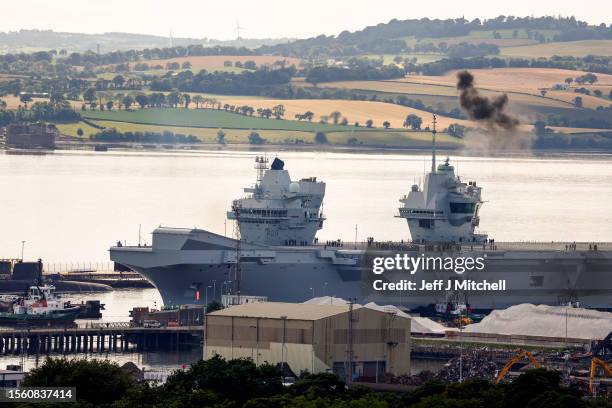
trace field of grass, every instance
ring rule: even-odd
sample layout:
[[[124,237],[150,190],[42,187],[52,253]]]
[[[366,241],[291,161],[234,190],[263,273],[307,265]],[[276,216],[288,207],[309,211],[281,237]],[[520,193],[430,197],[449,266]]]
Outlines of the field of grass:
[[[545,57],[549,58],[555,55],[562,56],[566,56],[583,57],[589,55],[595,55],[612,56],[612,40],[587,40],[583,41],[563,42],[548,43],[511,47],[503,48],[500,53],[500,56],[534,58]]]
[[[62,135],[78,137],[77,132],[79,128],[83,130],[83,137],[87,138],[91,135],[96,133],[100,131],[100,130],[91,126],[86,123],[81,121],[82,122],[62,123],[56,123],[56,125]]]
[[[354,145],[361,146],[396,147],[419,148],[428,148],[431,144],[431,133],[425,132],[369,130],[361,130],[353,129],[349,131],[326,133],[329,143],[335,145],[347,145],[349,140],[354,139]],[[94,122],[105,127],[112,127],[122,132],[156,132],[171,131],[175,133],[196,136],[204,143],[211,144],[216,142],[217,133],[221,129],[209,128],[150,125],[99,120]],[[258,130],[257,132],[270,144],[293,144],[297,141],[302,144],[314,144],[315,132],[278,130]],[[81,123],[57,124],[62,134],[76,137],[78,128],[83,129],[85,138],[100,131],[80,121]],[[231,129],[224,128],[225,140],[229,143],[246,144],[251,130]],[[441,148],[454,148],[461,145],[462,141],[445,134],[438,134],[437,141]]]
[[[179,134],[192,135],[197,137],[205,143],[215,143],[218,132],[221,128],[211,128],[172,126],[153,125],[97,120],[94,123],[109,128],[114,128],[121,132],[159,132],[170,131]],[[289,140],[301,139],[305,141],[314,141],[314,132],[309,132],[282,130],[257,130],[258,133],[272,143],[280,143]],[[79,127],[83,129],[86,137],[101,131],[82,122],[81,123],[61,124],[56,125],[64,135],[76,136],[76,131]],[[253,131],[241,129],[230,129],[224,128],[225,138],[229,143],[244,143],[248,141],[248,135]]]
[[[412,47],[418,43],[426,43],[430,42],[436,44],[445,43],[448,45],[452,45],[461,43],[476,44],[484,43],[497,45],[501,48],[538,44],[538,41],[528,38],[526,29],[518,29],[517,37],[513,38],[513,29],[505,29],[503,30],[495,30],[502,36],[498,39],[494,38],[494,30],[476,31],[471,31],[469,35],[454,37],[431,37],[417,38],[413,36],[404,37],[402,38],[408,45]],[[553,36],[559,32],[556,30],[532,30],[533,32],[543,34],[547,40],[552,40]]]
[[[82,116],[95,120],[105,120],[117,122],[124,122],[154,125],[211,128],[256,129],[300,131],[327,131],[346,131],[352,128],[348,126],[337,125],[303,122],[292,120],[265,119],[210,109],[158,108],[129,111],[89,111],[81,112]],[[264,107],[271,107],[278,103],[293,102],[293,101],[248,100],[248,104],[254,106],[253,102],[261,103]]]
[[[375,127],[382,127],[383,121],[389,121],[392,128],[401,128],[407,115],[414,114],[422,118],[424,127],[431,122],[431,113],[394,104],[380,102],[345,100],[306,99],[290,100],[270,99],[244,100],[229,96],[221,99],[222,103],[228,103],[232,105],[249,105],[255,108],[269,108],[278,104],[284,105],[286,110],[285,118],[292,119],[299,113],[310,111],[314,112],[316,122],[323,115],[328,115],[332,112],[337,111],[352,124],[357,121],[363,127],[368,119],[373,120]],[[467,124],[463,121],[439,115],[438,120],[441,130],[452,123]],[[342,126],[342,130],[346,130],[348,126]]]

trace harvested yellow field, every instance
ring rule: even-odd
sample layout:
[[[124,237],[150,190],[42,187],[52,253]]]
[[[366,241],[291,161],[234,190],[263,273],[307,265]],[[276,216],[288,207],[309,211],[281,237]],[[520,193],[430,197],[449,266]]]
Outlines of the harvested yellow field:
[[[0,100],[2,100],[7,103],[7,108],[10,109],[16,109],[20,106],[21,106],[25,105],[20,101],[19,97],[16,97],[12,95],[8,95],[0,97]],[[43,102],[48,101],[48,98],[33,98],[33,100],[27,103],[30,107],[33,103],[38,102]]]
[[[276,63],[284,61],[287,66],[295,65],[296,67],[300,65],[301,60],[297,58],[274,56],[252,56],[203,56],[181,57],[167,59],[145,60],[140,62],[149,64],[151,66],[160,65],[166,68],[166,64],[176,62],[182,65],[185,62],[191,62],[191,69],[197,71],[204,69],[209,70],[219,68],[224,68],[224,61],[231,61],[233,64],[238,61],[243,63],[247,61],[253,61],[259,66],[271,66]],[[132,63],[130,68],[133,68],[134,63]]]
[[[453,97],[457,97],[458,93],[454,84],[446,83],[441,82],[449,80],[444,77],[422,77],[411,76],[402,80],[384,81],[351,81],[331,82],[318,85],[323,87],[353,89],[365,91],[374,91],[396,93],[401,93],[409,95],[419,95]],[[533,106],[562,107],[568,108],[568,103],[561,99],[557,100],[553,98],[545,98],[541,97],[538,89],[531,89],[531,88],[511,90],[503,86],[491,86],[480,90],[483,94],[490,97],[494,97],[502,93],[509,93],[511,104],[517,104]],[[438,78],[439,84],[426,83],[431,82],[431,78]]]
[[[575,78],[586,73],[582,71],[578,71],[549,68],[496,68],[494,69],[474,69],[468,70],[475,76],[475,83],[477,87],[496,88],[503,90],[532,90],[540,88],[547,88],[559,83],[563,83],[566,78]],[[455,85],[457,81],[457,70],[453,70],[442,76],[431,76],[411,75],[406,77],[404,81],[430,84]],[[612,75],[604,74],[596,74],[597,76],[599,85],[608,85],[612,84]]]
[[[612,56],[612,40],[586,40],[582,41],[559,42],[520,46],[512,47],[508,47],[501,49],[500,55],[514,57],[527,57],[534,58],[545,57],[549,58],[555,55],[562,56],[566,56],[583,57],[589,55],[593,55]]]
[[[394,93],[419,94],[428,95],[457,96],[457,92],[454,86],[425,84],[414,83],[397,80],[395,81],[351,81],[329,82],[319,84],[320,87],[353,89]]]
[[[591,132],[595,133],[604,132],[609,132],[610,130],[611,129],[607,129],[585,128],[578,128],[566,127],[548,126],[548,128],[550,128],[557,132],[562,133],[570,134],[581,133],[586,133]]]
[[[594,109],[600,106],[606,107],[612,105],[612,100],[600,98],[595,96],[589,95],[585,95],[578,93],[570,91],[548,91],[546,96],[561,100],[568,101],[566,102],[574,103],[574,99],[579,95],[582,99],[584,108]]]
[[[285,105],[285,119],[294,119],[296,114],[302,114],[307,111],[312,111],[314,115],[314,120],[318,121],[322,115],[328,115],[332,112],[338,111],[352,124],[357,121],[363,126],[368,119],[373,120],[375,127],[382,127],[383,122],[389,121],[392,128],[401,128],[407,115],[414,114],[423,119],[423,128],[431,123],[431,113],[390,103],[363,101],[306,99],[296,100],[262,99],[255,100],[228,97],[220,99],[224,103],[232,105],[248,105],[256,108],[271,108],[276,105]],[[438,116],[438,122],[441,130],[452,123],[468,125],[468,121],[451,118],[443,116]]]

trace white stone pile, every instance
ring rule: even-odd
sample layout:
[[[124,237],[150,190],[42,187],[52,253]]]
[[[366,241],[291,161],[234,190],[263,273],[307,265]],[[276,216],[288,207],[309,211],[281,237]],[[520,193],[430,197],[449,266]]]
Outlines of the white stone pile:
[[[439,333],[441,334],[450,329],[430,319],[422,317],[413,317],[395,306],[389,305],[379,305],[373,302],[371,302],[363,306],[368,308],[377,310],[388,313],[393,313],[401,317],[411,318],[411,332],[416,333]],[[304,302],[306,304],[329,305],[347,305],[349,302],[345,299],[328,296],[316,297]]]
[[[612,330],[612,313],[580,308],[526,304],[520,304],[501,310],[494,310],[479,323],[468,326],[463,330],[467,332],[524,335],[555,337],[562,338],[566,337],[566,326],[568,338],[586,339],[596,340],[605,338]]]

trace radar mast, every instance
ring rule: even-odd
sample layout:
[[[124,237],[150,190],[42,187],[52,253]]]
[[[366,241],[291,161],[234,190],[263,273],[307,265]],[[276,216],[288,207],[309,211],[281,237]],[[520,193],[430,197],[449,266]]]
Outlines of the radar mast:
[[[267,156],[256,156],[255,161],[255,168],[257,172],[257,183],[259,184],[262,180],[265,172],[268,168],[268,160]]]
[[[431,170],[434,174],[436,170],[436,132],[437,134],[436,125],[436,121],[437,119],[436,114],[433,114],[433,120],[432,141],[432,166]]]

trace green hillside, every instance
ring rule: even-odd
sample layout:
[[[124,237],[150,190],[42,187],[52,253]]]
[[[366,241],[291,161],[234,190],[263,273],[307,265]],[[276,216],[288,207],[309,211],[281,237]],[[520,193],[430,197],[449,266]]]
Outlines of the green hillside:
[[[208,128],[218,128],[276,130],[303,131],[314,132],[312,131],[338,132],[355,130],[354,127],[287,120],[268,119],[241,115],[220,110],[204,109],[158,108],[131,111],[88,111],[82,112],[82,116],[89,119],[143,124],[173,126]]]

